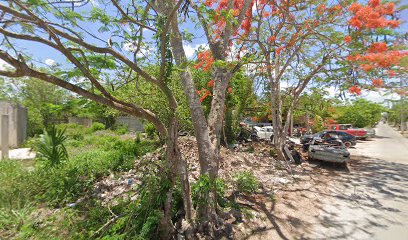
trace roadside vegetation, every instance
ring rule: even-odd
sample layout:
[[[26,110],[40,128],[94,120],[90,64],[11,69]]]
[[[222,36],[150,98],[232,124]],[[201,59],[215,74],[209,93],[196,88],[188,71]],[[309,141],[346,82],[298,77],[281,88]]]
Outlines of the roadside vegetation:
[[[108,209],[100,206],[91,199],[87,199],[77,204],[78,199],[89,198],[94,183],[105,176],[128,170],[132,168],[137,158],[156,149],[160,145],[156,139],[134,139],[125,134],[120,135],[110,130],[102,130],[103,124],[96,123],[89,128],[73,124],[61,124],[47,130],[44,136],[31,138],[25,145],[38,151],[39,157],[28,167],[17,161],[0,161],[0,213],[1,217],[0,228],[0,237],[6,239],[14,238],[19,239],[41,239],[52,237],[58,239],[70,238],[75,239],[81,236],[81,225],[86,225],[90,230],[94,224],[96,228],[111,216]],[[65,145],[67,155],[63,154],[57,150],[57,155],[48,154],[54,150],[45,148],[57,148]],[[44,139],[58,137],[61,142],[49,141]],[[85,240],[89,235],[82,236]],[[124,202],[123,209],[127,207]]]

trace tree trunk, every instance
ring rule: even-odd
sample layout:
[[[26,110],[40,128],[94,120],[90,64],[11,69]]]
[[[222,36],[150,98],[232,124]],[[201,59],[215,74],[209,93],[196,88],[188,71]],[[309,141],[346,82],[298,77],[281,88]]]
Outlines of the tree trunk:
[[[205,117],[204,112],[199,100],[191,73],[187,66],[187,59],[185,54],[181,35],[178,28],[178,24],[176,19],[173,19],[171,24],[172,32],[170,42],[176,64],[183,70],[180,75],[185,95],[186,95],[192,119],[198,146],[198,151],[200,167],[200,175],[208,175],[210,179],[215,181],[218,175],[219,149],[215,147],[219,141],[219,133],[217,138],[217,132],[214,128],[209,128]],[[212,193],[208,193],[206,197],[208,203],[198,212],[198,217],[203,223],[207,223],[213,219],[216,214],[216,194]],[[220,126],[216,125],[218,132],[221,130],[222,122],[221,122]],[[210,135],[210,131],[212,131],[211,138]]]
[[[185,220],[193,220],[193,213],[190,186],[188,177],[188,173],[186,161],[182,157],[182,156],[178,147],[178,122],[175,116],[171,119],[170,126],[168,129],[168,135],[166,143],[167,144],[166,151],[166,156],[168,168],[169,170],[168,177],[171,183],[170,189],[166,195],[166,198],[164,206],[164,215],[160,223],[160,227],[161,239],[170,239],[173,235],[175,230],[172,221],[173,191],[177,181],[177,177],[179,177],[181,182],[182,191],[183,205],[185,213]]]

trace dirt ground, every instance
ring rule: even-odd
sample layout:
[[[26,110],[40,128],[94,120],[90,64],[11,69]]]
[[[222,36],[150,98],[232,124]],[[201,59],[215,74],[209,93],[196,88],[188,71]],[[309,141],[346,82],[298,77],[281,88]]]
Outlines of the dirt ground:
[[[255,209],[260,212],[261,226],[257,228],[249,224],[245,227],[245,231],[238,232],[237,239],[374,239],[408,239],[408,141],[385,124],[377,126],[377,137],[368,141],[360,141],[355,148],[350,150],[352,157],[347,168],[317,161],[303,163],[300,167],[293,168],[300,180],[276,188],[277,194],[277,199],[274,203],[265,199],[259,199],[255,204]]]
[[[262,187],[253,195],[237,194],[235,200],[241,207],[240,213],[232,212],[238,220],[234,221],[235,239],[397,239],[408,239],[408,139],[403,138],[386,125],[377,127],[378,137],[367,141],[359,142],[355,148],[350,150],[352,158],[347,167],[319,161],[305,161],[297,165],[275,160],[269,152],[270,146],[266,143],[257,143],[239,147],[233,150],[222,148],[219,176],[228,182],[230,187],[227,191],[227,195],[233,192],[231,180],[235,173],[246,170],[253,172],[260,182]],[[113,199],[125,192],[132,191],[133,185],[138,183],[138,171],[133,170],[115,182],[108,180],[108,185],[102,183],[96,195],[106,200]],[[187,137],[180,140],[181,153],[188,161],[191,182],[195,182],[199,175],[197,147],[193,138]],[[152,162],[157,156],[153,154],[145,157],[153,159],[147,162]],[[130,178],[133,184],[128,184]]]

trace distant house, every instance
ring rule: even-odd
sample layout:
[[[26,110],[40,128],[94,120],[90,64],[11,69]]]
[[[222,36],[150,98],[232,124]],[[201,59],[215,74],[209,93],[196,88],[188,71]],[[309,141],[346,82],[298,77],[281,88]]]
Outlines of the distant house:
[[[27,114],[27,109],[21,105],[16,103],[13,103],[5,101],[0,101],[0,115],[9,115],[9,147],[14,148],[18,147],[26,140],[27,134],[27,127],[28,123]],[[0,137],[0,145],[2,144]],[[1,131],[0,134],[1,136]]]

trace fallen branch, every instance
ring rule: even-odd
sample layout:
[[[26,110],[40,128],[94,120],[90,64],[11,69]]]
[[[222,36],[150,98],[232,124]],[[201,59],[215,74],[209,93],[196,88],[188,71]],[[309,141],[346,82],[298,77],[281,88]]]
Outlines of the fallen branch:
[[[114,223],[120,218],[126,215],[124,214],[120,214],[122,215],[116,215],[111,219],[95,232],[94,233],[90,238],[90,239],[94,239],[96,238],[107,229],[110,225]]]

